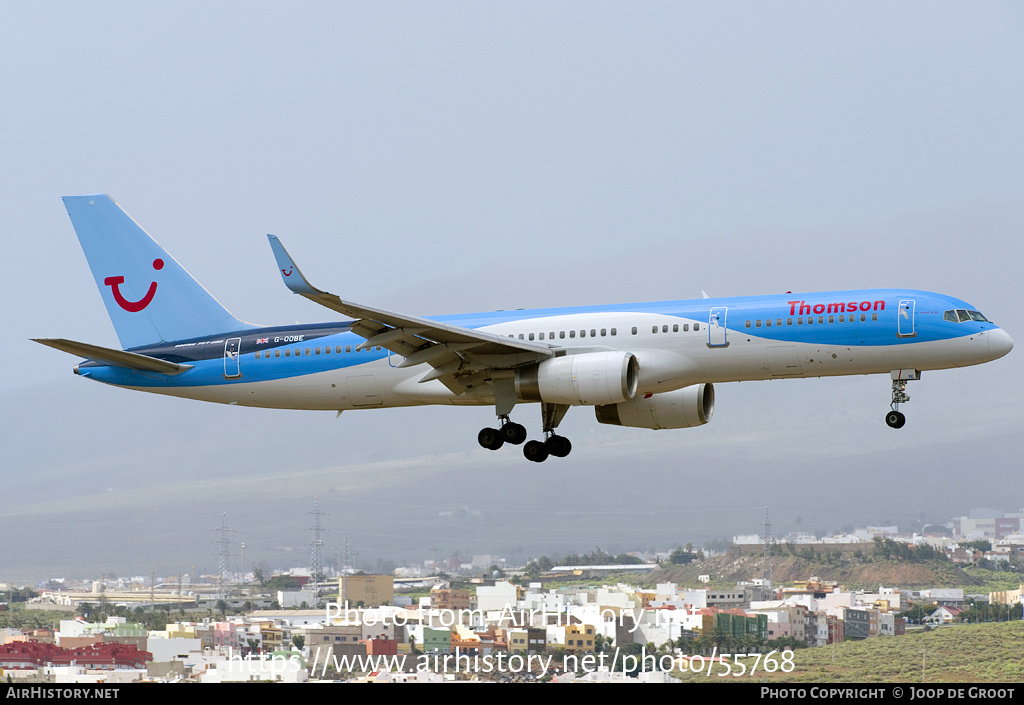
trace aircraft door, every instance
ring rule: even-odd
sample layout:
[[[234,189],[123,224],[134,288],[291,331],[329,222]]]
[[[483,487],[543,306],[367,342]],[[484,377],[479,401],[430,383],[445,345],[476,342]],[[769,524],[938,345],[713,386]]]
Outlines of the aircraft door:
[[[915,300],[901,300],[899,303],[898,315],[897,319],[898,325],[898,337],[912,337],[916,336],[914,319],[915,313]]]
[[[232,338],[225,341],[224,356],[224,377],[228,379],[237,378],[241,376],[240,367],[240,338]]]
[[[727,335],[727,307],[714,307],[710,309],[708,329],[709,331],[708,347],[724,347],[728,346]]]

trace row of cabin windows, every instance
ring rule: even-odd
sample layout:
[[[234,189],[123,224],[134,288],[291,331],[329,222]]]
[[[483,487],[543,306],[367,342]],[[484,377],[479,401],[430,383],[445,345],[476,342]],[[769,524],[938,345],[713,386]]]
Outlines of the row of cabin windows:
[[[268,359],[271,357],[280,358],[282,355],[282,351],[279,347],[278,349],[259,351],[255,351],[255,359]],[[332,350],[331,346],[325,346],[323,349],[318,346],[314,348],[306,347],[304,351],[305,356],[327,354],[331,354]],[[294,356],[298,357],[303,355],[303,348],[284,348],[283,353],[284,357],[291,357],[294,353]],[[354,348],[350,345],[334,347],[334,354],[352,353]],[[376,346],[374,350],[378,351],[382,350],[382,346]],[[370,349],[362,349],[355,352],[365,352]]]
[[[617,328],[588,329],[582,329],[578,331],[579,338],[617,336]],[[535,333],[518,334],[518,338],[532,341],[536,339],[543,340],[556,340],[556,335],[555,331]],[[683,324],[661,325],[660,333],[668,333],[670,329],[674,333],[690,331],[690,323]],[[255,359],[274,357],[278,358],[282,356],[281,348],[272,350],[256,351]],[[323,347],[305,348],[305,355],[331,354],[331,346]],[[557,339],[575,339],[577,335],[576,330],[563,331],[557,333]],[[303,348],[285,348],[283,353],[285,357],[289,357],[293,354],[298,357],[303,354]],[[350,344],[346,346],[336,346],[334,350],[335,354],[350,353],[354,350]],[[631,329],[631,335],[638,335],[638,328],[634,325]],[[693,323],[693,331],[700,331],[700,323]],[[659,325],[652,327],[652,334],[659,334]],[[516,334],[509,334],[508,338],[516,338]],[[381,346],[375,346],[377,351],[382,350]]]
[[[556,335],[555,331],[537,333],[519,334],[508,334],[509,339],[517,337],[524,340],[556,340]],[[609,335],[617,336],[617,328],[589,329],[589,337],[605,337]],[[557,333],[557,339],[575,339],[577,335],[577,330],[563,331]],[[689,332],[690,324],[684,324],[674,324],[670,327],[672,332]],[[588,338],[588,330],[580,329],[578,333],[578,338]],[[669,333],[670,326],[666,324],[660,327],[661,333]],[[700,324],[696,323],[692,325],[694,331],[700,331]],[[638,335],[638,329],[635,325],[631,330],[632,335]],[[652,333],[659,333],[659,327],[652,325]]]
[[[827,323],[831,324],[837,322],[837,316],[833,315],[826,316],[817,316],[817,324],[825,324],[827,319]],[[790,326],[794,325],[794,318],[790,317],[785,319],[779,318],[775,320],[774,326],[781,327],[784,325],[783,321],[785,320],[785,325]],[[840,314],[838,317],[838,323],[851,322],[857,321],[857,314],[851,314],[847,322],[845,314]],[[758,319],[754,321],[748,320],[744,323],[746,328],[754,327],[758,328],[762,327],[762,320]],[[811,325],[815,323],[815,316],[806,316],[806,324]],[[764,319],[764,327],[773,327],[773,319]],[[805,321],[804,317],[797,317],[795,320],[796,325],[803,325]],[[862,313],[858,315],[861,322],[865,322],[868,314]],[[877,313],[871,313],[871,321],[878,321]]]

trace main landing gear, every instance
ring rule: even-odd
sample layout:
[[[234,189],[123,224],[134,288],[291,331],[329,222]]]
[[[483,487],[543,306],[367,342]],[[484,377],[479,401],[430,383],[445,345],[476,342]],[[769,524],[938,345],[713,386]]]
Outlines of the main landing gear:
[[[524,443],[523,454],[529,460],[535,462],[543,462],[550,456],[561,458],[571,453],[572,445],[568,438],[555,434],[554,430],[568,409],[568,405],[542,403],[545,441],[533,440]],[[478,441],[481,446],[490,450],[498,450],[507,442],[514,445],[523,444],[527,437],[527,431],[523,425],[511,421],[507,414],[499,415],[500,428],[483,428],[478,435]]]
[[[891,410],[885,415],[885,421],[888,426],[895,429],[902,428],[906,422],[906,416],[898,410],[899,404],[909,402],[910,398],[906,393],[907,381],[920,379],[920,372],[916,370],[893,370],[891,374],[892,382],[892,393]]]
[[[497,450],[503,446],[505,442],[515,445],[521,445],[527,438],[527,429],[522,425],[511,421],[507,415],[502,415],[500,419],[501,423],[500,429],[484,428],[478,433],[478,441],[482,447],[491,450]]]

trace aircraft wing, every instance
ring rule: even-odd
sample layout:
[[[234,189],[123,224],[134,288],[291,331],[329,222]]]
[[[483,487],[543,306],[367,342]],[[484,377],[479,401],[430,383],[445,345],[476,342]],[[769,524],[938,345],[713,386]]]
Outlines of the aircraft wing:
[[[175,363],[149,356],[63,339],[33,339],[34,341],[71,354],[113,366],[146,372],[153,372],[171,375],[177,375],[193,367],[193,365]]]
[[[425,363],[435,369],[420,378],[421,382],[439,379],[458,394],[491,379],[490,370],[504,370],[554,357],[556,351],[547,345],[475,330],[418,317],[396,313],[343,300],[337,296],[313,287],[306,279],[276,236],[267,235],[285,284],[291,291],[355,320],[351,331],[367,339],[359,348],[380,346],[406,358],[398,367],[408,367]]]

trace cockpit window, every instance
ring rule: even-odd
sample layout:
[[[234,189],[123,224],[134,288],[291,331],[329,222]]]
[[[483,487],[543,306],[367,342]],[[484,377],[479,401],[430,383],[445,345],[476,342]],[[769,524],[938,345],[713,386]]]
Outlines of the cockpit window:
[[[961,309],[949,310],[945,311],[943,316],[944,320],[956,322],[967,322],[971,321],[984,322],[988,322],[988,319],[978,311],[970,311]]]

